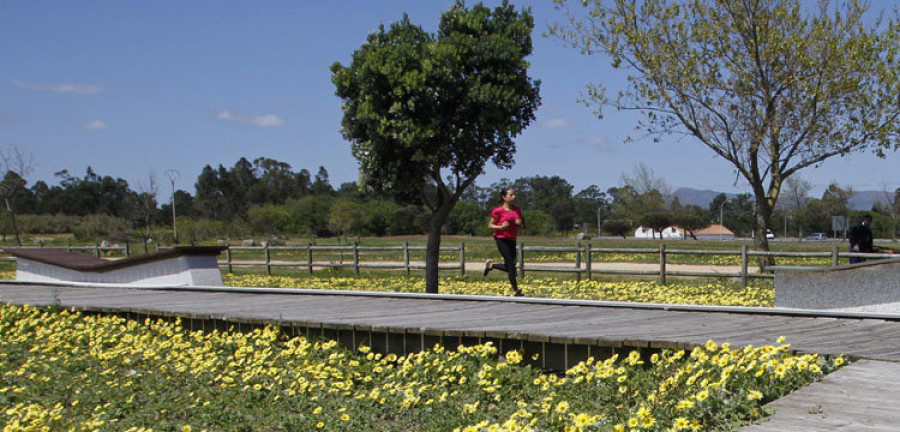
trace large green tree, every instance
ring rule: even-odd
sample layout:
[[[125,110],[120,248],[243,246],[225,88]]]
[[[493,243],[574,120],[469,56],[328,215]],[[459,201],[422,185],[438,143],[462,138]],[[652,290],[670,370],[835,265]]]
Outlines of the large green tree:
[[[804,168],[816,165],[831,157],[871,148],[878,154],[897,149],[900,111],[900,25],[894,21],[868,20],[866,6],[855,0],[833,4],[825,1],[806,9],[799,0],[695,0],[677,3],[664,0],[585,0],[586,13],[568,11],[569,22],[553,26],[550,31],[587,54],[606,53],[614,67],[628,69],[628,87],[611,98],[600,84],[589,87],[587,99],[598,105],[637,110],[645,114],[638,127],[654,135],[671,133],[689,135],[732,164],[753,190],[756,220],[755,247],[768,251],[765,230],[785,179]]]
[[[534,176],[517,179],[511,186],[516,191],[517,201],[526,209],[540,209],[548,213],[552,218],[555,230],[561,232],[569,231],[573,228],[575,208],[572,196],[573,186],[564,179],[558,176]]]
[[[381,25],[353,55],[352,61],[347,67],[336,62],[332,67],[332,78],[344,112],[342,133],[352,144],[353,154],[360,162],[362,183],[378,191],[389,192],[400,201],[424,204],[431,214],[426,251],[426,292],[438,293],[438,263],[441,231],[452,209],[460,197],[482,172],[488,160],[500,168],[511,168],[515,151],[514,138],[534,120],[539,101],[539,83],[527,75],[529,63],[524,59],[532,53],[533,18],[529,9],[518,11],[507,3],[492,10],[478,3],[470,8],[458,1],[442,14],[437,33],[431,34],[412,24],[406,16],[386,29]]]

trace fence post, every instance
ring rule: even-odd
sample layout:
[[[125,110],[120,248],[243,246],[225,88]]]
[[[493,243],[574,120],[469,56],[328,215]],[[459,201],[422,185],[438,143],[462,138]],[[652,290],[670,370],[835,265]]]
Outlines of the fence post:
[[[266,274],[270,276],[271,274],[271,258],[270,254],[269,243],[265,242],[264,246],[265,262],[266,270]]]
[[[659,249],[659,256],[660,268],[659,283],[664,286],[667,284],[666,275],[666,248],[665,244],[660,244]]]
[[[409,245],[408,241],[403,243],[403,252],[404,264],[407,276],[408,275],[410,275],[410,260]]]
[[[591,247],[591,243],[587,243],[585,250],[586,268],[586,275],[588,280],[590,281],[592,277],[592,266]]]
[[[359,257],[359,246],[358,242],[354,242],[353,245],[353,254],[354,266],[355,276],[359,276],[360,272]]]
[[[231,250],[230,245],[226,248],[226,254],[227,270],[229,274],[233,273],[232,262],[232,252]]]
[[[99,243],[95,243],[95,256],[100,259],[101,255],[100,247]]]
[[[838,246],[834,246],[832,252],[832,266],[836,267],[837,266],[839,265],[839,248]]]
[[[748,245],[742,245],[741,250],[741,283],[742,289],[746,289],[748,284]]]
[[[525,275],[525,260],[524,247],[524,243],[519,243],[519,277],[524,277]]]
[[[580,270],[581,266],[581,258],[582,260],[581,252],[581,244],[580,242],[576,242],[575,253],[575,268]],[[580,275],[580,272],[577,273]]]
[[[465,243],[463,242],[461,243],[460,244],[459,250],[460,266],[460,276],[465,276],[465,257]]]
[[[312,275],[313,273],[313,257],[312,246],[311,242],[307,242],[307,265],[309,274]]]
[[[125,243],[125,257],[129,257],[130,255],[130,244],[127,240]]]

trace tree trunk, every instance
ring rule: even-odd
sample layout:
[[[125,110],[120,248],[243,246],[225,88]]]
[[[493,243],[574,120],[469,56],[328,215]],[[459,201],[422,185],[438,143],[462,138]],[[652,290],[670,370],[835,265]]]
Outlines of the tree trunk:
[[[21,243],[14,214],[10,204],[8,198],[4,197],[4,201],[6,205],[6,207],[10,214],[13,229],[17,246],[22,247]],[[5,241],[5,234],[4,239]]]
[[[772,209],[769,205],[769,201],[766,195],[755,194],[755,212],[754,235],[754,249],[760,251],[769,251],[770,249],[767,237],[767,229],[769,228]],[[759,257],[758,262],[760,269],[775,264],[773,257]]]
[[[439,271],[438,267],[440,254],[441,236],[443,227],[455,202],[448,200],[444,200],[444,203],[432,213],[426,248],[425,259],[425,269],[426,293],[435,294],[439,294]]]

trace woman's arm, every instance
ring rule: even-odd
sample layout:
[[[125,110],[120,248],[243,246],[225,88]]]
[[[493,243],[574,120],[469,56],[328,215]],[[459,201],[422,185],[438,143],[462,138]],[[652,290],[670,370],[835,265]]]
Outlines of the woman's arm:
[[[505,221],[501,224],[498,224],[498,220],[496,218],[492,217],[489,222],[488,225],[489,229],[496,231],[497,230],[501,230],[507,228],[509,225],[509,221]]]

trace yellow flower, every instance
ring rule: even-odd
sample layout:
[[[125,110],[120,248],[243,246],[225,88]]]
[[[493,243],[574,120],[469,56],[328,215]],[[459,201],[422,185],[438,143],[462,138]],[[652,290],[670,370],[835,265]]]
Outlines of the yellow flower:
[[[779,344],[785,343],[786,339],[784,336],[781,336],[775,341]]]
[[[690,426],[690,422],[685,418],[681,417],[675,419],[674,425],[673,425],[675,429],[680,430],[688,428]]]
[[[684,411],[693,407],[694,405],[693,401],[689,400],[680,400],[676,406],[676,409],[680,411]]]
[[[709,395],[708,391],[704,390],[695,395],[698,401],[702,401],[706,399]]]
[[[559,413],[563,413],[567,411],[569,409],[569,405],[567,401],[563,401],[559,403],[558,403],[556,407],[556,411]]]
[[[756,390],[751,390],[747,396],[749,400],[759,400],[763,397],[762,393]]]
[[[579,427],[583,427],[591,423],[593,423],[591,417],[583,413],[579,414],[575,417],[575,425]]]
[[[181,427],[182,432],[191,432],[192,428],[190,425],[185,425]]]
[[[349,415],[345,413],[346,414],[342,414],[340,418],[343,421],[348,421],[350,417]]]

